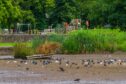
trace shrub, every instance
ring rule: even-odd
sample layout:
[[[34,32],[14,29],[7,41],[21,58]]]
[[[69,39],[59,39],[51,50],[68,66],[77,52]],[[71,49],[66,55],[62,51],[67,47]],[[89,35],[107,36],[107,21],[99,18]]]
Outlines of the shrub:
[[[35,37],[32,41],[32,48],[35,49],[46,42],[46,41],[51,42],[56,42],[63,43],[64,37],[64,35],[54,34],[50,34],[52,35],[48,35],[43,38],[37,37]]]
[[[46,41],[45,43],[41,45],[36,49],[37,53],[42,54],[48,55],[49,54],[55,54],[57,50],[59,50],[61,45],[59,43],[55,42],[50,42]]]
[[[27,45],[28,44],[22,43],[17,43],[14,47],[14,57],[16,58],[27,59],[26,55],[27,56],[34,54],[33,53],[33,52],[32,48]]]

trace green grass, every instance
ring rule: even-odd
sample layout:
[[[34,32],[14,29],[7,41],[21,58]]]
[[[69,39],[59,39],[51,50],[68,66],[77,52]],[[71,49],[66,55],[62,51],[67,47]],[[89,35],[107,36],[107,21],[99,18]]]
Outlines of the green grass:
[[[108,52],[122,51],[126,51],[126,32],[121,31],[117,29],[96,29],[94,30],[79,30],[73,31],[68,33],[68,37],[64,40],[63,45],[63,50],[66,52],[71,54],[72,53],[95,53],[107,51]]]
[[[0,43],[0,47],[13,47],[15,44],[16,43]]]
[[[118,29],[105,29],[101,28],[103,29],[96,29],[92,30],[94,29],[84,30],[76,30],[69,32],[65,35],[53,34],[49,36],[44,39],[37,38],[32,41],[32,46],[39,46],[39,44],[41,44],[47,40],[47,41],[52,42],[57,42],[61,44],[62,45],[61,50],[63,51],[61,51],[62,53],[71,54],[89,53],[97,53],[108,52],[125,51],[126,53],[126,32],[122,31],[121,31]],[[33,47],[34,49],[37,47]]]
[[[29,42],[28,44],[26,43],[16,43],[14,47],[14,57],[16,58],[27,59],[26,55],[27,56],[31,56],[30,55],[34,54],[34,52],[32,48],[30,47],[29,46]]]
[[[10,43],[12,42],[6,43],[0,42],[0,47],[12,47],[16,45],[16,43]],[[31,47],[32,45],[32,43],[30,42],[26,42],[27,45]]]
[[[98,29],[92,30],[94,29],[91,29],[87,30],[78,30],[72,31],[68,33],[65,35],[53,34],[48,36],[44,39],[36,37],[37,38],[35,38],[30,42],[26,42],[26,45],[32,47],[34,49],[36,49],[40,44],[42,45],[45,41],[52,42],[57,42],[61,44],[61,53],[72,54],[90,53],[94,53],[111,52],[122,51],[126,52],[126,32],[118,30],[119,29]],[[13,46],[17,43],[0,43],[0,46]]]

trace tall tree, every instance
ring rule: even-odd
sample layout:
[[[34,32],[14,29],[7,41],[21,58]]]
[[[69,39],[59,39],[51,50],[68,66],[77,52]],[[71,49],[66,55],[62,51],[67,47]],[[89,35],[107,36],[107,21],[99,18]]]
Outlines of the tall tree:
[[[63,22],[70,22],[72,18],[73,18],[77,17],[75,15],[76,11],[75,0],[56,0],[55,2],[56,6],[52,15],[51,14],[50,22],[53,24],[61,23],[60,24]]]

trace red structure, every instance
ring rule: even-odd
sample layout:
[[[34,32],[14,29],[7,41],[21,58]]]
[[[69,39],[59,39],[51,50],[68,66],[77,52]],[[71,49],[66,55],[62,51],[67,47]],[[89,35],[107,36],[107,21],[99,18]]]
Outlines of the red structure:
[[[70,25],[66,22],[64,23],[65,29],[65,33],[66,33],[69,26]]]

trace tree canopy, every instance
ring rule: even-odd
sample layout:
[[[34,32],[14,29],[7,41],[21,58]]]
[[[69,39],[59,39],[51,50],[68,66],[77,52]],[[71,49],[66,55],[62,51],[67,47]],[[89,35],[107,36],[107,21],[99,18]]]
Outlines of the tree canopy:
[[[91,27],[102,26],[109,24],[114,28],[115,27],[119,27],[123,29],[126,29],[126,0],[0,0],[0,27],[3,28],[11,28],[15,27],[16,24],[20,22],[21,23],[30,23],[38,25],[39,28],[40,26],[40,29],[47,28],[47,26],[51,25],[53,24],[54,26],[58,24],[62,24],[64,22],[71,22],[72,19],[80,18],[83,22],[84,25],[86,20],[89,20],[91,24]]]

